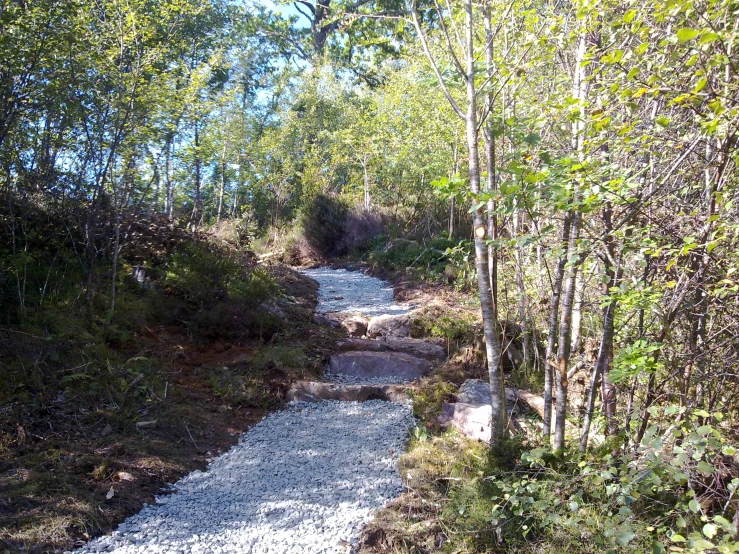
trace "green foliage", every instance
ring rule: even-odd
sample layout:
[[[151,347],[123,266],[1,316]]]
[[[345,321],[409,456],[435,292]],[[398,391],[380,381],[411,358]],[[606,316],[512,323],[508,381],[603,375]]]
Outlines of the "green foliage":
[[[414,319],[412,332],[414,336],[443,338],[450,343],[457,343],[468,344],[472,342],[475,336],[477,328],[477,321],[474,315],[464,311],[454,311],[432,307],[423,311]]]
[[[636,452],[614,453],[612,449],[591,452],[588,456],[559,459],[543,448],[525,449],[521,438],[507,439],[498,447],[481,453],[479,446],[456,442],[454,436],[428,441],[417,441],[401,463],[414,465],[423,451],[421,470],[433,473],[435,467],[443,466],[444,472],[429,474],[426,481],[414,485],[420,491],[431,482],[443,496],[442,517],[447,527],[447,551],[469,551],[554,552],[566,547],[570,552],[736,552],[739,547],[736,527],[731,523],[738,508],[733,498],[739,486],[739,457],[718,427],[704,423],[709,414],[702,412],[689,416],[681,409],[672,407],[658,413],[665,426],[651,428]],[[681,422],[669,424],[676,414],[683,418]],[[449,451],[443,444],[456,444]]]
[[[410,390],[409,393],[413,402],[413,415],[423,422],[432,423],[435,417],[441,414],[442,404],[446,402],[450,402],[454,397],[457,389],[453,384],[441,381],[435,382],[424,382],[419,388]]]
[[[200,243],[193,242],[184,245],[177,249],[166,266],[163,284],[169,292],[182,298],[192,305],[198,306],[220,300],[236,301],[253,308],[265,300],[276,295],[279,289],[263,269],[246,267],[231,253],[204,242]]]
[[[445,236],[437,236],[424,243],[413,240],[401,239],[382,241],[379,237],[368,253],[369,261],[381,267],[397,271],[406,271],[421,279],[433,282],[443,280],[461,290],[469,290],[476,275],[472,258],[472,245],[471,241],[452,239]]]

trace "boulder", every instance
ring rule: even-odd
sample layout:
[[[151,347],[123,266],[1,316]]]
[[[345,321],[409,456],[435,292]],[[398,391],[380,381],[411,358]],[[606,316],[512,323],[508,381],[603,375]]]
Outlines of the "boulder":
[[[347,332],[350,337],[361,337],[367,334],[368,320],[360,315],[352,315],[342,320],[341,325]]]
[[[457,396],[457,402],[475,405],[491,405],[491,399],[490,384],[486,381],[475,379],[467,379],[459,389]],[[514,413],[518,411],[517,406],[518,397],[514,389],[506,388],[505,391],[507,407],[509,411]]]
[[[313,323],[320,326],[328,327],[337,328],[341,327],[341,322],[334,318],[328,317],[329,314],[315,313],[313,317]]]
[[[476,405],[459,402],[455,403],[443,403],[441,415],[437,418],[437,422],[443,426],[451,426],[457,429],[462,434],[471,438],[484,441],[489,442],[491,435],[491,428],[492,408],[490,404],[482,405]]]
[[[362,351],[383,352],[387,351],[405,353],[413,356],[430,360],[441,360],[446,358],[446,349],[442,345],[435,342],[420,339],[404,338],[393,338],[382,338],[375,340],[352,338],[338,342],[336,346],[339,351],[347,352],[352,351]]]
[[[411,332],[411,326],[414,318],[411,314],[395,315],[390,315],[387,314],[373,317],[369,321],[367,332],[367,336],[371,338],[380,337],[409,337]]]
[[[514,345],[512,341],[505,340],[502,345],[503,348],[502,353],[501,362],[505,370],[509,370],[519,368],[523,362],[523,353]]]
[[[396,402],[403,401],[408,398],[404,387],[399,385],[355,385],[309,381],[295,381],[286,395],[289,401],[310,402],[318,402],[324,400],[355,401],[363,401],[377,399]]]
[[[342,352],[331,356],[329,366],[332,373],[361,378],[379,378],[388,377],[399,378],[411,381],[419,378],[430,371],[432,367],[428,360],[396,352]]]
[[[464,382],[459,390],[456,403],[445,403],[442,407],[442,414],[435,420],[443,427],[453,426],[461,433],[471,438],[487,442],[490,440],[492,411],[489,383],[483,380],[469,379]],[[537,399],[542,398],[525,391],[516,391],[509,388],[505,389],[507,409],[510,414],[515,414],[524,409],[532,408],[539,411]],[[510,419],[508,430],[514,433],[522,429],[515,416]],[[543,399],[541,413],[543,413]]]

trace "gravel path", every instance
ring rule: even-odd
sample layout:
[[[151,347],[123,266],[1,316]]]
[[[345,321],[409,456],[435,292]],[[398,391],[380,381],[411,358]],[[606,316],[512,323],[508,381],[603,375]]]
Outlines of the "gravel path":
[[[369,317],[385,314],[391,314],[398,315],[408,313],[413,307],[396,304],[393,299],[393,289],[388,283],[359,271],[350,271],[343,269],[336,269],[321,268],[317,269],[306,270],[302,272],[320,283],[318,312],[336,312],[359,313]]]
[[[120,554],[168,553],[249,554],[318,554],[349,553],[348,545],[356,546],[363,525],[371,519],[374,512],[400,493],[403,487],[397,468],[398,459],[414,420],[407,405],[374,400],[361,403],[328,401],[316,403],[291,403],[286,409],[272,414],[241,436],[237,445],[213,461],[205,472],[195,471],[172,486],[173,493],[157,498],[157,505],[146,505],[142,511],[124,522],[112,533],[94,540],[76,552],[83,553],[114,552]],[[403,313],[406,309],[392,304],[392,290],[383,282],[360,273],[314,269],[307,273],[331,291],[320,295],[320,308],[325,312],[327,304],[336,309],[330,297],[343,296],[345,309],[365,313]]]
[[[279,554],[342,553],[348,551],[339,541],[355,543],[363,526],[375,511],[401,492],[402,486],[396,465],[413,419],[406,406],[382,401],[368,401],[363,403],[326,401],[316,404],[293,403],[285,410],[270,415],[244,435],[237,446],[215,460],[205,472],[194,472],[175,484],[176,493],[159,498],[159,506],[149,506],[125,522],[111,535],[96,540],[78,552],[155,553],[208,553]]]

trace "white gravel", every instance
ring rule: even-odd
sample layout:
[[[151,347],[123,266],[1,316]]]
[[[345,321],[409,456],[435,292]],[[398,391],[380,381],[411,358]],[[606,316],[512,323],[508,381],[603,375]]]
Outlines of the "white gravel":
[[[410,382],[409,380],[403,377],[386,376],[382,377],[361,377],[351,376],[339,373],[336,374],[331,372],[327,369],[322,380],[333,383],[353,385],[377,385],[400,384],[406,384]]]
[[[385,314],[401,315],[409,312],[414,308],[411,306],[396,304],[393,299],[393,290],[389,283],[370,276],[360,271],[349,271],[345,269],[340,269],[319,268],[319,269],[303,270],[304,274],[319,282],[320,286],[318,293],[319,304],[317,310],[324,313],[331,312],[357,313],[370,317]]]
[[[149,506],[120,525],[115,532],[92,541],[76,552],[83,553],[113,552],[119,554],[171,553],[182,554],[322,554],[350,552],[346,545],[356,546],[363,526],[376,511],[401,492],[403,487],[397,468],[398,459],[414,421],[408,405],[375,400],[362,403],[329,401],[314,403],[292,403],[284,410],[272,414],[241,436],[237,445],[214,460],[204,472],[195,471],[172,486],[173,493],[157,498],[157,505]],[[394,304],[392,290],[388,284],[359,272],[318,269],[304,272],[321,283],[319,291],[320,307],[323,311],[338,310],[374,315],[385,313],[406,313],[408,308]]]
[[[77,552],[83,553],[114,552],[121,554],[168,553],[312,554],[348,552],[341,540],[356,545],[363,524],[370,520],[374,512],[402,491],[402,483],[397,470],[397,462],[413,419],[407,406],[383,401],[368,401],[363,403],[327,401],[315,404],[293,403],[286,410],[271,414],[240,438],[239,444],[212,462],[205,472],[195,471],[174,485],[175,493],[159,498],[157,506],[147,506],[138,514],[130,518],[112,534],[96,539]]]

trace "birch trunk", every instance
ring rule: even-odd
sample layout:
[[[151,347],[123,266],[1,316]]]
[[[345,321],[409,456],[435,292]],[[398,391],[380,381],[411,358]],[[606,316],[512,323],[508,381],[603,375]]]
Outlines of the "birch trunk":
[[[556,398],[556,410],[553,449],[556,453],[564,450],[565,442],[565,429],[567,412],[568,388],[567,372],[571,348],[571,319],[574,301],[577,270],[578,263],[570,261],[565,278],[565,291],[563,296],[559,327],[557,359],[555,378]],[[571,216],[571,224],[568,251],[571,260],[576,254],[577,243],[579,236],[579,213],[575,210]]]
[[[483,214],[483,208],[474,211],[476,266],[486,348],[486,353],[492,401],[491,443],[495,444],[503,437],[507,423],[507,415],[503,372],[500,364],[501,352],[501,345],[497,322],[497,308],[493,302],[489,274],[488,251],[485,242],[487,227]],[[477,102],[475,82],[475,61],[472,10],[472,0],[467,0],[465,4],[466,58],[467,111],[465,120],[468,155],[470,189],[474,196],[480,193],[480,172],[478,140]]]
[[[550,319],[549,320],[548,338],[544,366],[544,402],[543,435],[545,443],[549,442],[551,433],[553,388],[553,379],[552,370],[556,365],[554,359],[555,350],[557,342],[559,315],[561,292],[568,256],[568,249],[570,229],[570,214],[566,213],[563,221],[561,242],[563,250],[559,260],[552,290]]]

